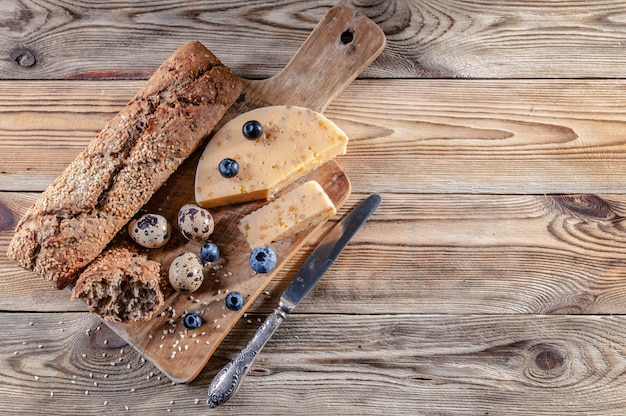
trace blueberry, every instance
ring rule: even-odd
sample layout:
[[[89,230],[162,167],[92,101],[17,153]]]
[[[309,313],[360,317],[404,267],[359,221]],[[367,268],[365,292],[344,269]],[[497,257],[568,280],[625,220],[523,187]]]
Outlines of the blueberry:
[[[255,140],[261,137],[263,133],[263,129],[261,123],[255,120],[251,120],[246,122],[243,126],[242,131],[244,137],[249,140]]]
[[[199,327],[202,323],[202,318],[196,313],[186,313],[183,318],[183,322],[184,326],[188,329],[195,329]]]
[[[201,246],[200,253],[202,260],[208,262],[213,262],[218,259],[220,255],[220,251],[217,245],[211,242],[207,242]]]
[[[241,309],[243,307],[244,303],[244,299],[240,292],[229,292],[225,299],[225,304],[228,309],[236,311]]]
[[[266,273],[272,270],[276,265],[277,260],[275,252],[269,247],[265,246],[261,246],[256,248],[251,251],[249,258],[249,263],[253,270],[258,273]]]
[[[226,158],[219,162],[218,168],[221,175],[226,178],[231,178],[237,175],[239,171],[239,164],[234,159]]]

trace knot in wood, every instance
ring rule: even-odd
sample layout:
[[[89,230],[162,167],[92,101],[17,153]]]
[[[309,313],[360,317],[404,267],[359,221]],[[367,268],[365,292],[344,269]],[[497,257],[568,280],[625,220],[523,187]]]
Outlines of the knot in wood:
[[[36,59],[35,55],[33,51],[27,48],[16,48],[11,53],[11,59],[19,65],[23,67],[33,67],[36,63]]]
[[[607,201],[596,195],[561,195],[553,197],[554,199],[561,208],[577,216],[589,219],[607,220],[615,217],[615,214]]]
[[[8,230],[12,230],[15,224],[15,219],[10,209],[4,205],[0,203],[0,231]]]
[[[560,353],[554,349],[550,347],[546,346],[541,346],[538,350],[535,356],[534,362],[539,369],[545,371],[551,371],[556,369],[562,366],[564,362],[564,359]]]

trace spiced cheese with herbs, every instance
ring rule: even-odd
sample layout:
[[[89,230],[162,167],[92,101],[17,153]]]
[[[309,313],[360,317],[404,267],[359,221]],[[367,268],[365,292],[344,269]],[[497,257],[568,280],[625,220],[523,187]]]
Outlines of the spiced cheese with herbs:
[[[198,163],[195,180],[195,197],[198,204],[206,208],[270,198],[281,189],[306,173],[346,152],[348,137],[338,126],[321,114],[306,108],[293,106],[271,106],[256,109],[241,115],[226,123],[215,135],[206,147]]]
[[[315,181],[308,181],[242,218],[239,224],[239,229],[245,236],[251,248],[263,246],[287,237],[319,224],[332,217],[336,214],[336,208],[322,187]]]

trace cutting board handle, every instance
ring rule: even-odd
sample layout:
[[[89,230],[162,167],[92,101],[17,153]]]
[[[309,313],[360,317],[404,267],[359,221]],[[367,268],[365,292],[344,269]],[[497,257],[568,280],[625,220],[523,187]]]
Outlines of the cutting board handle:
[[[266,80],[250,81],[248,87],[253,89],[257,97],[264,97],[265,102],[303,106],[322,113],[333,99],[338,95],[369,65],[374,61],[384,48],[386,41],[384,33],[374,22],[349,5],[337,5],[328,11],[284,69],[278,74]]]

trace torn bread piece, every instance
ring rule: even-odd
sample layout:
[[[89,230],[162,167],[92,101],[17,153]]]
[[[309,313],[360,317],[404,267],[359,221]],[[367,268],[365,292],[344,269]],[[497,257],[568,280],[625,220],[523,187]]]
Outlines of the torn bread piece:
[[[130,245],[124,244],[109,248],[102,253],[86,268],[77,281],[72,291],[71,300],[80,299],[84,300],[91,312],[100,316],[103,320],[111,322],[130,322],[150,319],[153,315],[164,303],[164,297],[160,273],[160,264],[139,253]]]

